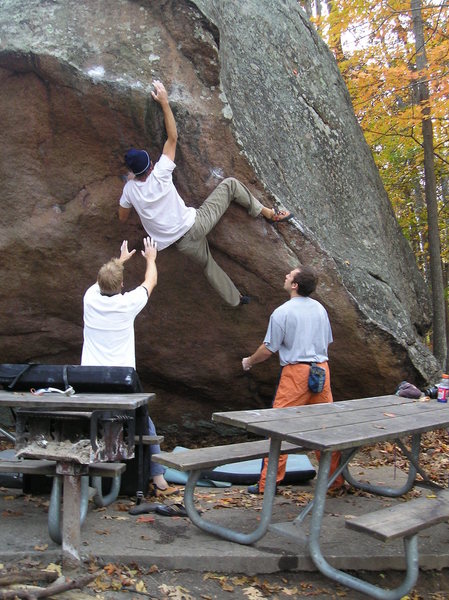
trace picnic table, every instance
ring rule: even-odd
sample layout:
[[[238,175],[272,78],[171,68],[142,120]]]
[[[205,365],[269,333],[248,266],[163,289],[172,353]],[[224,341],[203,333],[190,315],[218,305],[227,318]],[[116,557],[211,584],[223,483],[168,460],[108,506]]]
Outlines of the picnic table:
[[[62,395],[58,394],[49,394],[37,395],[27,392],[0,391],[0,405],[17,409],[16,433],[15,440],[16,453],[29,460],[24,460],[24,472],[37,466],[38,472],[59,475],[58,481],[63,480],[62,557],[64,567],[69,568],[77,567],[80,563],[80,531],[83,514],[87,507],[87,494],[82,492],[82,483],[87,480],[86,475],[111,477],[124,471],[125,464],[118,462],[124,458],[133,458],[135,442],[133,417],[153,398],[155,394],[141,393],[123,394],[115,393]],[[20,430],[21,416],[30,417],[37,431],[41,425],[43,430],[48,431],[48,420],[55,416],[72,423],[77,423],[77,419],[88,419],[91,430],[90,439],[82,440],[83,444],[79,452],[70,435],[76,427],[69,425],[58,427],[58,441],[54,443],[48,440],[48,436],[44,435],[41,441],[38,436],[29,436],[29,432]],[[101,430],[102,436],[92,435],[92,429],[103,427],[96,422],[104,415],[108,426]],[[131,435],[126,436],[120,428],[124,425],[130,427]],[[57,498],[59,504],[61,486],[55,486]],[[52,524],[49,518],[49,528],[51,533]],[[14,469],[15,465],[8,465],[8,469]],[[19,469],[22,462],[15,462]]]
[[[417,471],[429,485],[433,485],[419,465],[419,455],[421,434],[428,431],[449,427],[449,410],[447,405],[431,400],[427,402],[388,395],[339,402],[278,409],[247,410],[213,413],[212,421],[240,428],[270,439],[268,471],[260,521],[254,532],[244,533],[223,527],[202,517],[194,505],[194,488],[202,472],[198,456],[196,466],[191,465],[185,492],[185,504],[188,516],[201,529],[235,542],[250,544],[260,539],[269,530],[301,540],[305,537],[300,524],[311,511],[311,522],[307,543],[312,560],[322,573],[334,580],[374,598],[393,600],[403,597],[415,584],[419,573],[418,558],[417,532],[425,527],[449,518],[449,498],[447,494],[435,503],[428,501],[416,506],[411,502],[402,503],[393,514],[372,513],[372,518],[347,526],[384,540],[403,537],[407,570],[403,583],[394,590],[385,590],[335,568],[324,557],[320,547],[320,535],[328,488],[340,473],[354,486],[376,494],[392,497],[403,495],[414,486]],[[294,521],[272,524],[271,518],[276,486],[277,465],[281,447],[286,442],[306,450],[320,450],[319,468],[313,499],[300,513]],[[395,440],[403,450],[409,462],[409,474],[406,482],[397,489],[355,481],[348,467],[351,460],[360,448],[387,440]],[[342,457],[340,469],[329,478],[331,457],[333,451],[341,451]],[[411,436],[410,450],[404,443],[402,438]],[[190,452],[201,453],[202,448]],[[167,458],[162,455],[160,463]]]

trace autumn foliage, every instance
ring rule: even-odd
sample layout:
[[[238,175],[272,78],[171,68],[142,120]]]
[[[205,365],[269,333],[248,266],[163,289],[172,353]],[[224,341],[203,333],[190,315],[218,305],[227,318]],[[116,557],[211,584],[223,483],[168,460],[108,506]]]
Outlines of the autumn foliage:
[[[425,106],[418,101],[417,88],[418,77],[423,77],[428,85],[430,94],[428,103],[434,131],[434,149],[442,258],[446,264],[449,260],[448,233],[449,153],[449,3],[439,1],[423,1],[421,6],[428,66],[418,73],[416,66],[416,53],[410,0],[333,0],[308,6],[309,12],[315,7],[313,19],[319,32],[333,51],[352,98],[354,110],[376,161],[394,209],[404,232],[412,244],[418,262],[426,277],[427,265],[427,222],[424,195],[424,162],[421,123]]]

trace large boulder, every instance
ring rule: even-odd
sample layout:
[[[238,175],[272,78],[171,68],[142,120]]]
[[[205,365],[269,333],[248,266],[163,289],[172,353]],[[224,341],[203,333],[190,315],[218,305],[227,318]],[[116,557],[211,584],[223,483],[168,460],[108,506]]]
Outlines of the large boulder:
[[[175,177],[179,191],[189,205],[198,206],[223,177],[234,176],[243,181],[267,205],[281,205],[295,212],[295,221],[274,227],[261,218],[253,220],[238,207],[231,207],[209,238],[214,255],[242,291],[254,297],[251,305],[229,310],[207,283],[199,268],[171,248],[159,253],[159,282],[147,307],[136,320],[137,365],[146,389],[157,391],[159,399],[153,409],[160,423],[181,423],[194,428],[213,411],[267,405],[273,393],[278,367],[276,358],[244,374],[239,361],[262,341],[269,315],[286,297],[282,287],[285,273],[299,263],[313,264],[321,274],[316,296],[328,309],[335,338],[330,355],[334,395],[337,400],[392,392],[403,378],[422,386],[434,380],[439,366],[422,340],[431,320],[426,288],[409,247],[398,226],[371,155],[353,113],[349,96],[332,56],[294,0],[230,2],[218,0],[82,1],[3,0],[0,7],[0,119],[3,139],[0,148],[2,285],[0,362],[79,363],[82,341],[82,297],[102,263],[118,253],[122,239],[128,239],[131,247],[140,247],[144,232],[136,215],[124,226],[117,219],[124,151],[131,145],[145,146],[156,159],[164,142],[163,114],[150,95],[152,79],[159,78],[167,85],[179,132]],[[126,267],[126,287],[136,286],[143,278],[144,260],[137,255]]]

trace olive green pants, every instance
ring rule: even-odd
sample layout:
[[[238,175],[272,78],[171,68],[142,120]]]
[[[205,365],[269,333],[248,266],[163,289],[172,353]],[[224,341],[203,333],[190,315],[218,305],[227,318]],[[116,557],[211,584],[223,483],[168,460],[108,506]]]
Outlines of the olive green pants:
[[[217,264],[211,254],[206,236],[214,228],[233,201],[243,206],[252,217],[257,217],[260,213],[263,206],[240,181],[234,178],[227,178],[220,183],[196,212],[195,222],[190,229],[176,244],[178,250],[189,257],[201,266],[206,277],[212,286],[230,306],[237,306],[240,301],[240,293],[230,278]]]

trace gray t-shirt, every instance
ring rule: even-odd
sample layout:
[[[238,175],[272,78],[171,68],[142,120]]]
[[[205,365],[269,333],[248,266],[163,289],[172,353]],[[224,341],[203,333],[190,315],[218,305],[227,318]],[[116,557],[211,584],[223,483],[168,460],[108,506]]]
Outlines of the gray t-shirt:
[[[293,297],[276,309],[271,315],[264,343],[271,352],[278,352],[281,366],[303,362],[326,362],[328,358],[328,346],[333,340],[329,319],[325,308],[317,301],[309,297]]]

